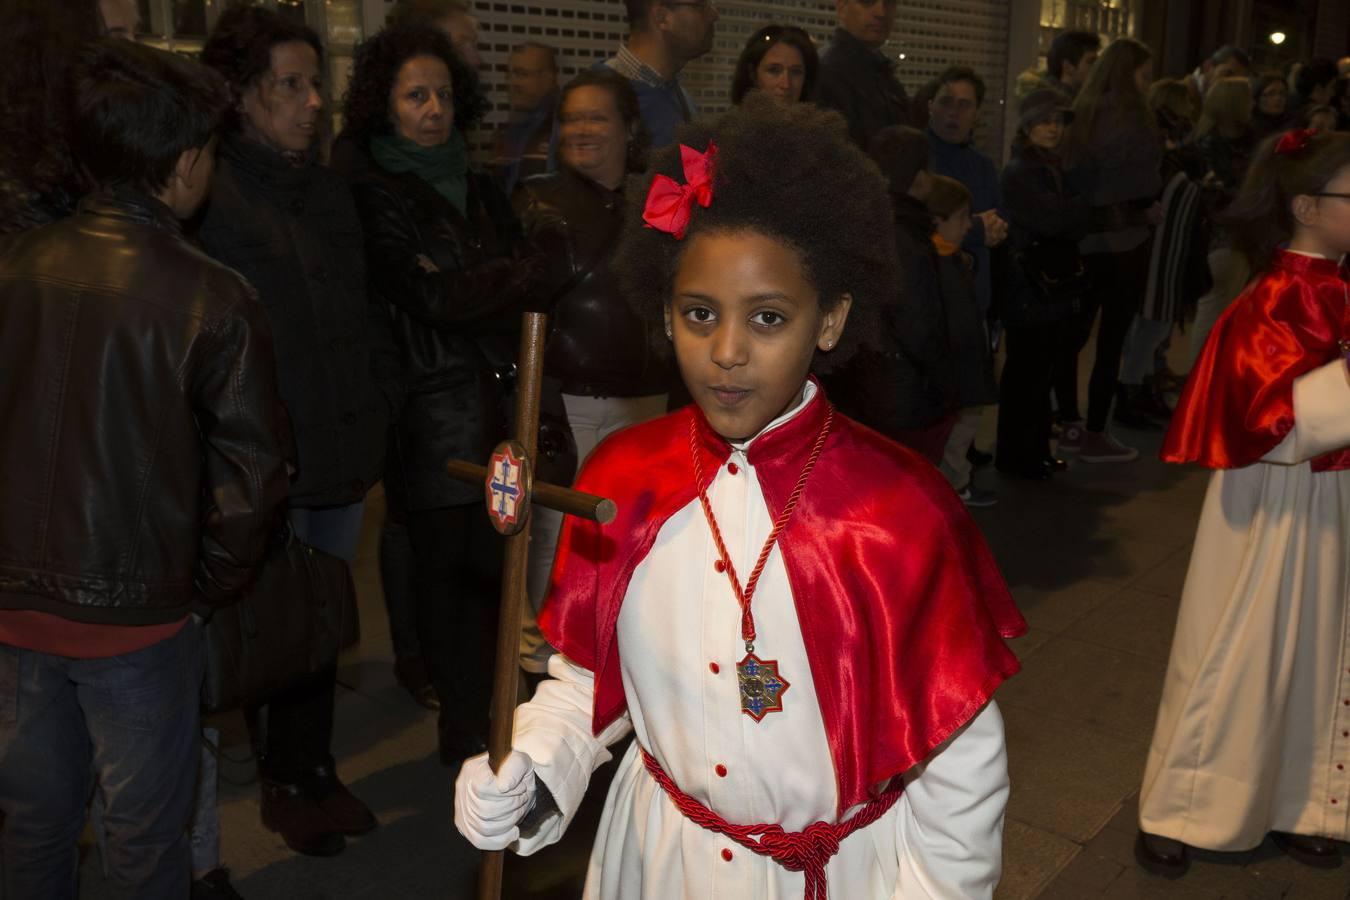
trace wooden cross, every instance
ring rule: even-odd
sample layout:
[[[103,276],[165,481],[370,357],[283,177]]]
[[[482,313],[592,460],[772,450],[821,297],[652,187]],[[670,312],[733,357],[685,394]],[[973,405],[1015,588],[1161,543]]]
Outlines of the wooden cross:
[[[502,586],[488,750],[489,763],[495,773],[511,751],[514,715],[519,686],[518,645],[525,599],[530,532],[530,508],[534,503],[606,524],[614,520],[617,510],[611,500],[532,480],[536,452],[547,315],[528,311],[523,318],[516,391],[515,439],[497,445],[487,467],[455,459],[447,463],[447,474],[463,482],[483,484],[488,515],[497,531],[507,537]],[[501,892],[504,855],[502,851],[484,851],[478,886],[478,900],[498,900]]]

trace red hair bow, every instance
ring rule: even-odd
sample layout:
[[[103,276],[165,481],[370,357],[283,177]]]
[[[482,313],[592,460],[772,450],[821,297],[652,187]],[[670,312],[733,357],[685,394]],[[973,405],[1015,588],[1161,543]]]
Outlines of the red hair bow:
[[[713,179],[716,150],[714,143],[710,141],[705,152],[701,153],[685,145],[680,145],[685,184],[681,184],[668,176],[658,174],[654,178],[646,198],[643,219],[647,226],[673,235],[677,240],[683,238],[691,219],[695,202],[707,209],[713,198]]]
[[[1294,129],[1283,134],[1276,145],[1275,154],[1283,156],[1292,155],[1306,150],[1310,144],[1311,140],[1317,133],[1317,129]]]

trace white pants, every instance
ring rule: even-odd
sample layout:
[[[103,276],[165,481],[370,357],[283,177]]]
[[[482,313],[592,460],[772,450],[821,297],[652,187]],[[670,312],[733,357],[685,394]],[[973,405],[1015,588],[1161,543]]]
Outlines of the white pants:
[[[521,666],[527,671],[540,674],[546,671],[547,661],[553,650],[544,639],[538,628],[537,615],[543,604],[562,523],[562,513],[536,505],[532,511],[530,560],[527,578],[527,592],[530,602],[523,614],[520,647]],[[582,464],[600,442],[621,429],[658,417],[666,412],[667,398],[666,394],[618,398],[594,397],[562,394],[569,425],[577,447],[577,458]]]
[[[940,470],[955,490],[960,491],[968,486],[972,477],[972,465],[967,457],[967,452],[971,447],[978,432],[984,406],[975,406],[961,409],[944,447]]]
[[[1158,348],[1171,332],[1172,322],[1160,322],[1136,315],[1126,338],[1122,358],[1120,381],[1123,385],[1138,386],[1154,373],[1155,354]]]

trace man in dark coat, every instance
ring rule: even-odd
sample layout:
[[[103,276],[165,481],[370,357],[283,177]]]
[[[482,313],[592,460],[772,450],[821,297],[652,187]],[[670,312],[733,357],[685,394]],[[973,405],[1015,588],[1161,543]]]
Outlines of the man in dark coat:
[[[952,66],[937,78],[935,95],[930,103],[931,116],[928,131],[933,172],[960,181],[973,195],[973,222],[962,248],[973,259],[976,295],[981,311],[988,313],[992,303],[992,287],[990,249],[999,245],[1006,238],[1007,225],[998,212],[999,196],[999,176],[996,164],[973,146],[974,131],[985,96],[985,84],[978,74],[966,67]]]
[[[897,0],[836,0],[838,24],[831,42],[821,56],[816,98],[818,105],[839,111],[847,121],[851,139],[866,151],[879,130],[892,125],[909,125],[911,108],[904,89],[895,76],[895,62],[883,54],[880,49],[890,35],[897,11]]]
[[[614,57],[602,63],[630,80],[637,95],[643,121],[650,133],[653,147],[660,148],[673,143],[676,128],[698,114],[694,102],[678,78],[685,65],[709,52],[712,47],[718,12],[713,0],[624,0],[630,32]]]
[[[510,112],[508,121],[499,126],[494,136],[494,155],[490,165],[505,194],[509,196],[518,182],[533,175],[546,173],[549,169],[550,149],[558,103],[558,71],[557,48],[537,42],[526,42],[513,49],[508,59]]]

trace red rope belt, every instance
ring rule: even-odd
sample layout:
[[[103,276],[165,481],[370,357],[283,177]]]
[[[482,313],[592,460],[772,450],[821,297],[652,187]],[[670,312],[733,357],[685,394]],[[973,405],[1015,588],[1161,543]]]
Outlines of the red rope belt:
[[[805,879],[805,900],[828,900],[825,866],[838,851],[841,841],[854,832],[873,823],[895,804],[904,789],[898,788],[884,793],[866,805],[848,820],[835,824],[817,821],[800,832],[787,833],[776,824],[733,825],[680,789],[648,752],[642,748],[642,758],[647,770],[684,816],[703,828],[725,836],[758,855],[770,857],[790,872],[803,871]]]

